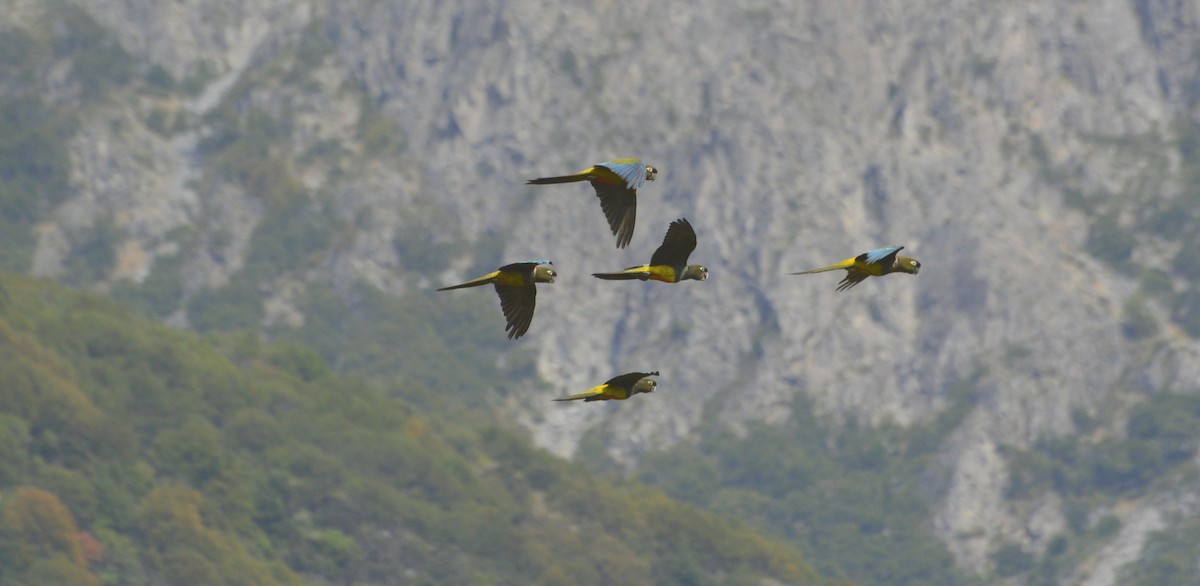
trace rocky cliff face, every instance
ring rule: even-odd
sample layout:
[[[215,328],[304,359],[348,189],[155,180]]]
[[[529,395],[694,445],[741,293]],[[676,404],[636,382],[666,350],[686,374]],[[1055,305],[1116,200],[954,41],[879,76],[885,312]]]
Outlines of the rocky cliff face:
[[[375,1],[146,2],[86,0],[81,3],[143,67],[157,66],[190,91],[129,91],[88,110],[70,145],[75,193],[40,230],[34,272],[58,275],[79,236],[102,220],[119,228],[118,260],[100,286],[125,278],[146,279],[161,259],[178,259],[185,291],[172,320],[187,324],[186,299],[226,282],[245,265],[253,234],[272,211],[270,199],[221,167],[211,145],[225,118],[287,120],[262,150],[306,189],[325,196],[344,233],[320,252],[321,262],[275,276],[264,290],[265,321],[303,322],[291,300],[307,283],[364,281],[398,296],[446,284],[500,249],[502,260],[551,257],[564,276],[539,296],[537,316],[525,344],[550,389],[514,395],[509,406],[546,448],[570,458],[583,431],[602,425],[610,455],[634,467],[642,450],[697,438],[706,413],[724,426],[786,421],[792,396],[805,392],[826,415],[921,426],[946,407],[953,389],[970,386],[975,405],[939,452],[944,470],[931,525],[965,567],[982,572],[997,542],[1017,542],[1036,552],[1066,523],[1060,500],[1050,492],[1020,503],[1006,497],[1007,450],[1076,431],[1080,417],[1119,416],[1148,392],[1193,392],[1200,377],[1200,343],[1177,324],[1181,311],[1153,298],[1141,308],[1158,333],[1132,338],[1123,330],[1141,275],[1096,257],[1098,217],[1129,227],[1139,205],[1177,200],[1185,189],[1177,130],[1195,122],[1200,7],[1193,3],[1152,2],[695,2]],[[663,171],[640,195],[637,231],[629,248],[616,251],[591,191],[584,186],[525,187],[523,180],[625,156],[640,156]],[[710,280],[673,285],[597,282],[587,274],[645,262],[676,217],[688,217],[700,236],[693,260],[711,268]],[[1116,512],[1126,522],[1097,558],[1077,570],[1074,583],[1109,585],[1168,511],[1190,511],[1196,495],[1141,499]],[[893,275],[837,294],[835,275],[788,276],[887,244],[901,244],[924,264],[920,276]],[[637,368],[663,371],[660,392],[615,416],[612,409],[565,408],[546,399]],[[1169,292],[1188,288],[1187,277],[1171,275],[1179,239],[1141,232],[1127,262],[1160,273]],[[433,266],[400,239],[458,246],[442,266]],[[363,127],[374,122],[389,136],[364,139]],[[170,121],[170,132],[154,131],[155,119]]]

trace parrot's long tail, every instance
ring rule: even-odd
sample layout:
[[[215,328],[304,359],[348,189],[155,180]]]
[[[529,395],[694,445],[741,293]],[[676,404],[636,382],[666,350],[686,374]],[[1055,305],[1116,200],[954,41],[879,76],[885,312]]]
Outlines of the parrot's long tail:
[[[461,284],[437,289],[439,291],[443,291],[466,288],[479,286],[492,283],[494,278],[499,275],[499,271],[495,271],[488,274]]]
[[[561,396],[553,400],[560,401],[577,401],[581,399],[585,402],[590,401],[599,401],[604,400],[604,393],[605,385],[602,384],[597,387],[593,387],[577,395]]]
[[[842,269],[846,269],[854,266],[854,259],[852,258],[829,266],[793,273],[790,274],[796,275],[818,273]]]
[[[647,280],[650,274],[646,267],[633,267],[620,272],[602,273],[593,273],[593,277],[606,280]]]
[[[531,179],[527,181],[527,184],[534,184],[538,185],[549,184],[558,184],[584,181],[588,179],[588,170],[580,173],[570,175],[550,177]]]
[[[569,401],[583,399],[586,401],[591,398],[599,396],[600,392],[592,388],[591,390],[581,393],[569,396],[552,399],[555,401]]]

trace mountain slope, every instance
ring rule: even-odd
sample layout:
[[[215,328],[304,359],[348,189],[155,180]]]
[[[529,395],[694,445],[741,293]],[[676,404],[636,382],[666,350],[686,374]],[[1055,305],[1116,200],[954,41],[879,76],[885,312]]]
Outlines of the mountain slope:
[[[46,283],[0,274],[0,376],[5,382],[0,403],[0,534],[0,580],[5,583],[108,584],[394,584],[398,576],[411,583],[579,584],[762,583],[816,584],[818,580],[796,550],[732,522],[679,503],[640,483],[604,481],[533,447],[527,439],[482,412],[460,405],[418,385],[377,386],[331,373],[316,354],[299,346],[264,345],[254,334],[202,339],[194,334],[153,325],[98,297],[74,293]]]

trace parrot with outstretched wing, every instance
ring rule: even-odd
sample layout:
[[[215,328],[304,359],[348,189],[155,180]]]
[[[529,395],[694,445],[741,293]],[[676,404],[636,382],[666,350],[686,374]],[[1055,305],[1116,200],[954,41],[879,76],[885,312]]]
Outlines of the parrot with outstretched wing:
[[[617,238],[616,247],[624,249],[631,240],[636,219],[637,190],[647,181],[654,181],[658,171],[655,167],[644,164],[640,159],[632,158],[601,163],[570,175],[539,178],[528,180],[527,184],[541,185],[588,181],[594,188],[612,232]]]
[[[440,288],[438,292],[493,284],[501,302],[501,308],[506,320],[506,329],[509,339],[519,338],[526,333],[531,323],[535,307],[536,297],[536,283],[554,283],[557,273],[550,260],[534,260],[508,264],[488,274],[458,285]]]
[[[890,246],[872,250],[829,266],[793,273],[795,275],[817,273],[842,269],[846,270],[847,274],[839,284],[837,291],[842,291],[853,287],[870,276],[881,276],[893,273],[899,273],[918,274],[921,266],[920,262],[913,258],[905,256],[896,256],[905,246]]]
[[[653,392],[658,383],[650,377],[660,375],[658,371],[652,372],[633,372],[620,375],[582,393],[554,399],[554,401],[562,401],[583,400],[583,402],[617,400],[625,400],[636,394]]]
[[[706,280],[709,271],[706,267],[696,264],[687,264],[688,258],[697,246],[697,238],[694,230],[686,219],[681,218],[672,222],[669,227],[662,243],[654,253],[649,264],[631,267],[618,272],[602,273],[592,273],[595,277],[607,280],[652,280],[670,283],[677,283],[683,280]]]

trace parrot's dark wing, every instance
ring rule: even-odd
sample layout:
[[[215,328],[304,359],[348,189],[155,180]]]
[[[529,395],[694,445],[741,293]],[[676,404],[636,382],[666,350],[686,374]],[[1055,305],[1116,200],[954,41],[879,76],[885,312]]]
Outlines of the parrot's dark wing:
[[[682,218],[672,222],[669,227],[661,245],[654,253],[650,262],[650,266],[663,265],[675,267],[686,265],[688,258],[697,246],[697,240],[695,232],[689,222]]]
[[[536,287],[532,284],[521,286],[508,286],[495,284],[496,291],[500,298],[502,311],[506,320],[506,329],[509,339],[519,338],[525,334],[529,328],[533,317],[536,300]]]
[[[636,220],[636,207],[637,203],[636,190],[623,185],[593,181],[592,184],[599,199],[604,214],[612,232],[617,238],[616,247],[625,248],[631,240]]]
[[[855,268],[847,268],[847,274],[839,284],[836,291],[843,291],[853,287],[870,276],[867,272],[861,271]]]
[[[653,372],[633,372],[619,375],[605,382],[606,385],[624,388],[628,390],[632,388],[640,380],[648,376],[656,376],[660,374],[657,371]]]
[[[554,264],[548,260],[529,260],[517,262],[502,266],[498,270],[502,272],[510,272],[524,274],[527,278],[532,274],[535,267],[544,264]]]

